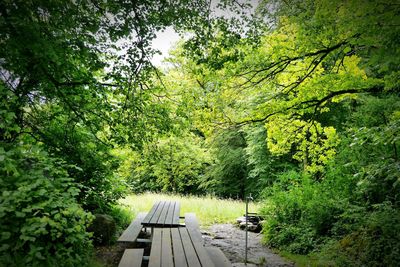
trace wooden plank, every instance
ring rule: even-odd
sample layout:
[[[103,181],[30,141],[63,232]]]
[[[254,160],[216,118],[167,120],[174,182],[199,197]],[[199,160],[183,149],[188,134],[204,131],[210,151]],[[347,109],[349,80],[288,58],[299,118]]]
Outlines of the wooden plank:
[[[193,267],[201,267],[201,265],[197,256],[196,250],[194,249],[193,244],[187,231],[187,229],[182,227],[183,228],[179,228],[179,230],[181,237],[182,243],[185,253],[188,266]]]
[[[199,259],[202,266],[213,267],[215,266],[209,255],[205,249],[202,242],[194,241],[192,239],[193,245],[193,246],[195,249],[198,259]],[[190,233],[189,234],[190,236]]]
[[[152,244],[151,246],[149,262],[148,267],[159,267],[161,266],[162,246],[162,229],[160,228],[155,228],[153,234]]]
[[[196,215],[193,213],[185,213],[185,223],[186,227],[190,233],[191,239],[194,241],[203,243],[204,242],[202,236],[200,232],[199,224],[197,220]]]
[[[190,228],[199,229],[199,223],[195,214],[193,213],[185,213],[185,224],[187,228]]]
[[[171,204],[171,202],[169,201],[165,201],[165,205],[164,205],[157,222],[158,225],[163,226],[165,225],[166,218],[169,207]]]
[[[144,249],[125,249],[124,253],[119,263],[118,267],[140,267],[142,262],[143,252],[144,254]]]
[[[164,228],[162,232],[162,243],[161,247],[162,247],[161,251],[162,251],[161,267],[169,267],[174,266],[173,261],[172,247],[171,238],[171,229],[169,228]]]
[[[141,223],[142,221],[145,217],[147,213],[143,212],[140,212],[137,216],[135,220],[134,219],[125,231],[124,231],[117,241],[118,242],[135,242],[137,238],[141,231],[142,227]]]
[[[156,210],[154,213],[154,215],[151,219],[149,223],[151,225],[156,225],[160,216],[161,213],[165,204],[165,201],[161,201]]]
[[[181,237],[178,228],[172,228],[171,231],[171,235],[172,243],[174,258],[175,267],[185,267],[189,266],[187,264],[185,253],[183,248],[182,243]]]
[[[169,207],[166,218],[165,223],[167,225],[172,226],[173,224],[173,218],[175,206],[177,202],[176,201],[172,201]]]
[[[154,215],[155,211],[156,211],[158,206],[160,203],[159,201],[155,203],[150,211],[144,219],[143,218],[142,224],[148,224]]]
[[[172,224],[175,225],[179,225],[180,208],[180,203],[178,202],[176,202],[174,209],[173,220]]]
[[[215,266],[222,267],[232,267],[232,265],[231,263],[220,249],[216,247],[205,247],[206,250],[209,255]]]
[[[196,215],[193,213],[186,213],[185,216],[185,223],[187,230],[197,254],[198,257],[203,267],[204,266],[214,266],[214,265],[209,256],[203,245],[203,240],[202,236],[200,232],[199,224],[197,220]]]

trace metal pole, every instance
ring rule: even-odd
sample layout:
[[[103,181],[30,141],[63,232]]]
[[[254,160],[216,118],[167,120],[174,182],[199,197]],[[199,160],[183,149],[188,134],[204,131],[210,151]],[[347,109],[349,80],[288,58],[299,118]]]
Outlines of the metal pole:
[[[247,256],[248,240],[248,197],[246,197],[246,203],[245,220],[245,264],[247,267]]]
[[[248,259],[247,261],[248,255],[248,222],[248,205],[249,199],[252,200],[254,199],[252,198],[251,194],[247,197],[246,198],[246,204],[245,221],[245,254],[245,263],[246,267],[247,265]]]

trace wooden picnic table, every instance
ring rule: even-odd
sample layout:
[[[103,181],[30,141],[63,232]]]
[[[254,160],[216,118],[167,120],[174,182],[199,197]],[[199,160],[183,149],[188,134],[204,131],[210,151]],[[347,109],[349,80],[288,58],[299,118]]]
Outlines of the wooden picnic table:
[[[118,240],[119,242],[128,243],[151,243],[150,255],[141,248],[125,249],[125,250],[118,267],[137,267],[141,266],[143,260],[148,260],[148,267],[162,267],[166,266],[177,267],[232,267],[232,265],[220,249],[213,247],[204,247],[202,236],[200,232],[199,224],[194,213],[186,213],[184,219],[186,220],[184,225],[179,224],[180,215],[179,217],[180,208],[179,203],[174,201],[158,201],[153,207],[149,213],[139,213],[137,217],[124,232]],[[152,227],[152,234],[151,239],[139,239],[138,237],[143,227]]]
[[[142,220],[141,224],[145,227],[177,227],[181,226],[179,221],[180,219],[180,203],[176,201],[159,201],[154,204],[152,208],[145,218]]]
[[[175,228],[155,228],[154,230],[148,266],[153,267],[171,266],[172,267],[213,267],[215,266],[208,252],[203,245],[202,241],[198,239],[196,233],[189,228],[185,227]]]

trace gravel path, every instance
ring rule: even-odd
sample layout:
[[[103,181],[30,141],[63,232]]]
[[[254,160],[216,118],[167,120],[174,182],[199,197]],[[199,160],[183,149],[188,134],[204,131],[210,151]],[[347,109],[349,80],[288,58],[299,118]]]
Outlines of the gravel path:
[[[205,240],[205,245],[219,247],[232,263],[234,267],[239,267],[244,266],[245,248],[245,231],[243,231],[231,224],[216,224],[202,231],[203,237]],[[263,266],[270,267],[294,267],[293,263],[289,262],[278,255],[273,253],[271,250],[261,244],[261,240],[262,236],[258,233],[248,232],[248,262],[247,267]]]

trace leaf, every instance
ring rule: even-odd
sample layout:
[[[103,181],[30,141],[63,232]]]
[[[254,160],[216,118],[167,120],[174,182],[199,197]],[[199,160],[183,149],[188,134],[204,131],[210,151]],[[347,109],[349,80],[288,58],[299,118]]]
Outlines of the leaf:
[[[17,211],[15,213],[17,218],[22,218],[26,216],[27,215],[23,212]]]

